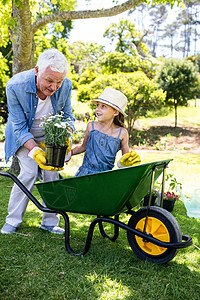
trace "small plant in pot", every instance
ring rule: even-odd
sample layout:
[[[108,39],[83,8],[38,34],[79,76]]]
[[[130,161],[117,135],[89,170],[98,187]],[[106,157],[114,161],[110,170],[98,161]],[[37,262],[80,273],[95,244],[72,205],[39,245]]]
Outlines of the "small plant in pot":
[[[152,192],[151,202],[150,205],[153,206],[154,206],[156,200],[159,195],[159,190],[155,187],[153,187]],[[143,206],[147,206],[149,202],[150,194],[150,190],[149,192],[144,198],[143,202]]]
[[[173,211],[174,205],[176,200],[179,200],[178,194],[177,196],[174,192],[167,191],[169,192],[164,193],[163,202],[163,208],[169,211],[169,212]]]
[[[71,130],[72,132],[72,121],[68,118],[67,120],[63,118],[64,113],[60,111],[60,114],[52,115],[54,114],[47,114],[49,115],[41,117],[41,122],[40,126],[42,129],[45,135],[45,143],[46,151],[47,165],[50,165],[56,167],[63,167],[66,153],[67,149],[69,145],[69,139],[70,139],[72,135]]]
[[[182,184],[177,181],[176,177],[172,174],[167,174],[166,178],[166,182],[168,186],[168,191],[164,193],[163,198],[163,208],[171,212],[173,211],[176,200],[179,200],[178,194],[177,196],[173,191],[177,190],[176,189],[176,186],[179,185],[181,190],[182,188]]]

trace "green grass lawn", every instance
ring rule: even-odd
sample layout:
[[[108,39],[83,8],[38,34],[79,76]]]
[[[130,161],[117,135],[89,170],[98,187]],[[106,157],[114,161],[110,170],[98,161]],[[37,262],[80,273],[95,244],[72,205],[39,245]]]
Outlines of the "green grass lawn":
[[[132,251],[127,240],[126,232],[121,229],[117,242],[112,242],[102,238],[96,227],[90,250],[85,256],[74,256],[66,253],[63,236],[53,235],[40,229],[42,214],[33,204],[29,203],[23,222],[19,228],[18,233],[13,235],[1,235],[0,241],[1,245],[0,258],[0,299],[109,299],[199,299],[200,287],[200,219],[188,218],[182,201],[177,201],[173,213],[181,227],[183,233],[192,236],[194,245],[179,251],[176,257],[166,265],[159,265],[138,259]],[[94,216],[76,214],[69,214],[71,222],[71,247],[81,251],[84,245],[88,227]],[[12,181],[8,178],[0,177],[0,189],[1,193],[0,204],[0,227],[4,224]],[[120,220],[127,223],[129,217],[122,213]],[[33,195],[39,200],[39,194],[34,187]],[[60,226],[64,227],[64,222],[61,216]],[[112,229],[107,225],[108,233]]]
[[[177,109],[178,123],[178,127],[179,125],[190,126],[200,126],[200,120],[199,116],[200,112],[200,99],[197,99],[195,105],[195,100],[192,100],[188,101],[188,107],[180,106]],[[164,107],[159,111],[157,111],[153,113],[148,111],[147,116],[149,118],[141,118],[140,121],[142,125],[147,125],[152,122],[150,120],[156,117],[156,121],[160,121],[164,120],[172,123],[172,127],[174,125],[175,115],[174,109],[172,107],[171,110],[170,110],[165,107]]]

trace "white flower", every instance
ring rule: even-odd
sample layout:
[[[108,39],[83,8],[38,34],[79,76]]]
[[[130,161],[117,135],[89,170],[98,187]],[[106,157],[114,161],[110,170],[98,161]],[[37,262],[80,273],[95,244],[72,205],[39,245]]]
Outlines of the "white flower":
[[[55,118],[55,116],[51,116],[47,119],[45,120],[48,122],[50,122],[54,120]]]
[[[57,123],[55,123],[54,126],[58,128],[63,128],[61,124]]]
[[[73,122],[72,123],[71,119],[67,119],[67,121],[63,118],[65,113],[61,112],[62,113],[54,115],[52,114],[47,115],[49,116],[44,116],[41,118],[41,122],[39,126],[43,128],[42,129],[45,135],[45,143],[51,145],[60,145],[65,146],[66,144],[66,138],[70,138],[72,134],[68,131],[71,129]]]
[[[62,128],[66,128],[66,123],[65,122],[61,122]]]

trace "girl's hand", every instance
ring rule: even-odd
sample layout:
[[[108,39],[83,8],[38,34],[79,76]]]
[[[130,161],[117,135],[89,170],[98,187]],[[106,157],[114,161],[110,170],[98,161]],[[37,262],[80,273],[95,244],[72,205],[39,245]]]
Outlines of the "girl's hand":
[[[118,167],[120,168],[125,167],[127,167],[140,164],[141,162],[140,156],[135,152],[137,151],[131,151],[123,155],[117,163]]]

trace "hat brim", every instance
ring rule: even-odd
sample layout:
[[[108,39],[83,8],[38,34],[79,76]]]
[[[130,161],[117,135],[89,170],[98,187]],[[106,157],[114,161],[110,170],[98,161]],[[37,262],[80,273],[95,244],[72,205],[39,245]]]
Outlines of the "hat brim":
[[[96,100],[91,100],[92,103],[97,104],[97,102],[101,102],[110,106],[121,113],[124,117],[127,117],[127,114],[122,111],[118,106],[114,105],[108,101],[103,99],[94,99]]]

